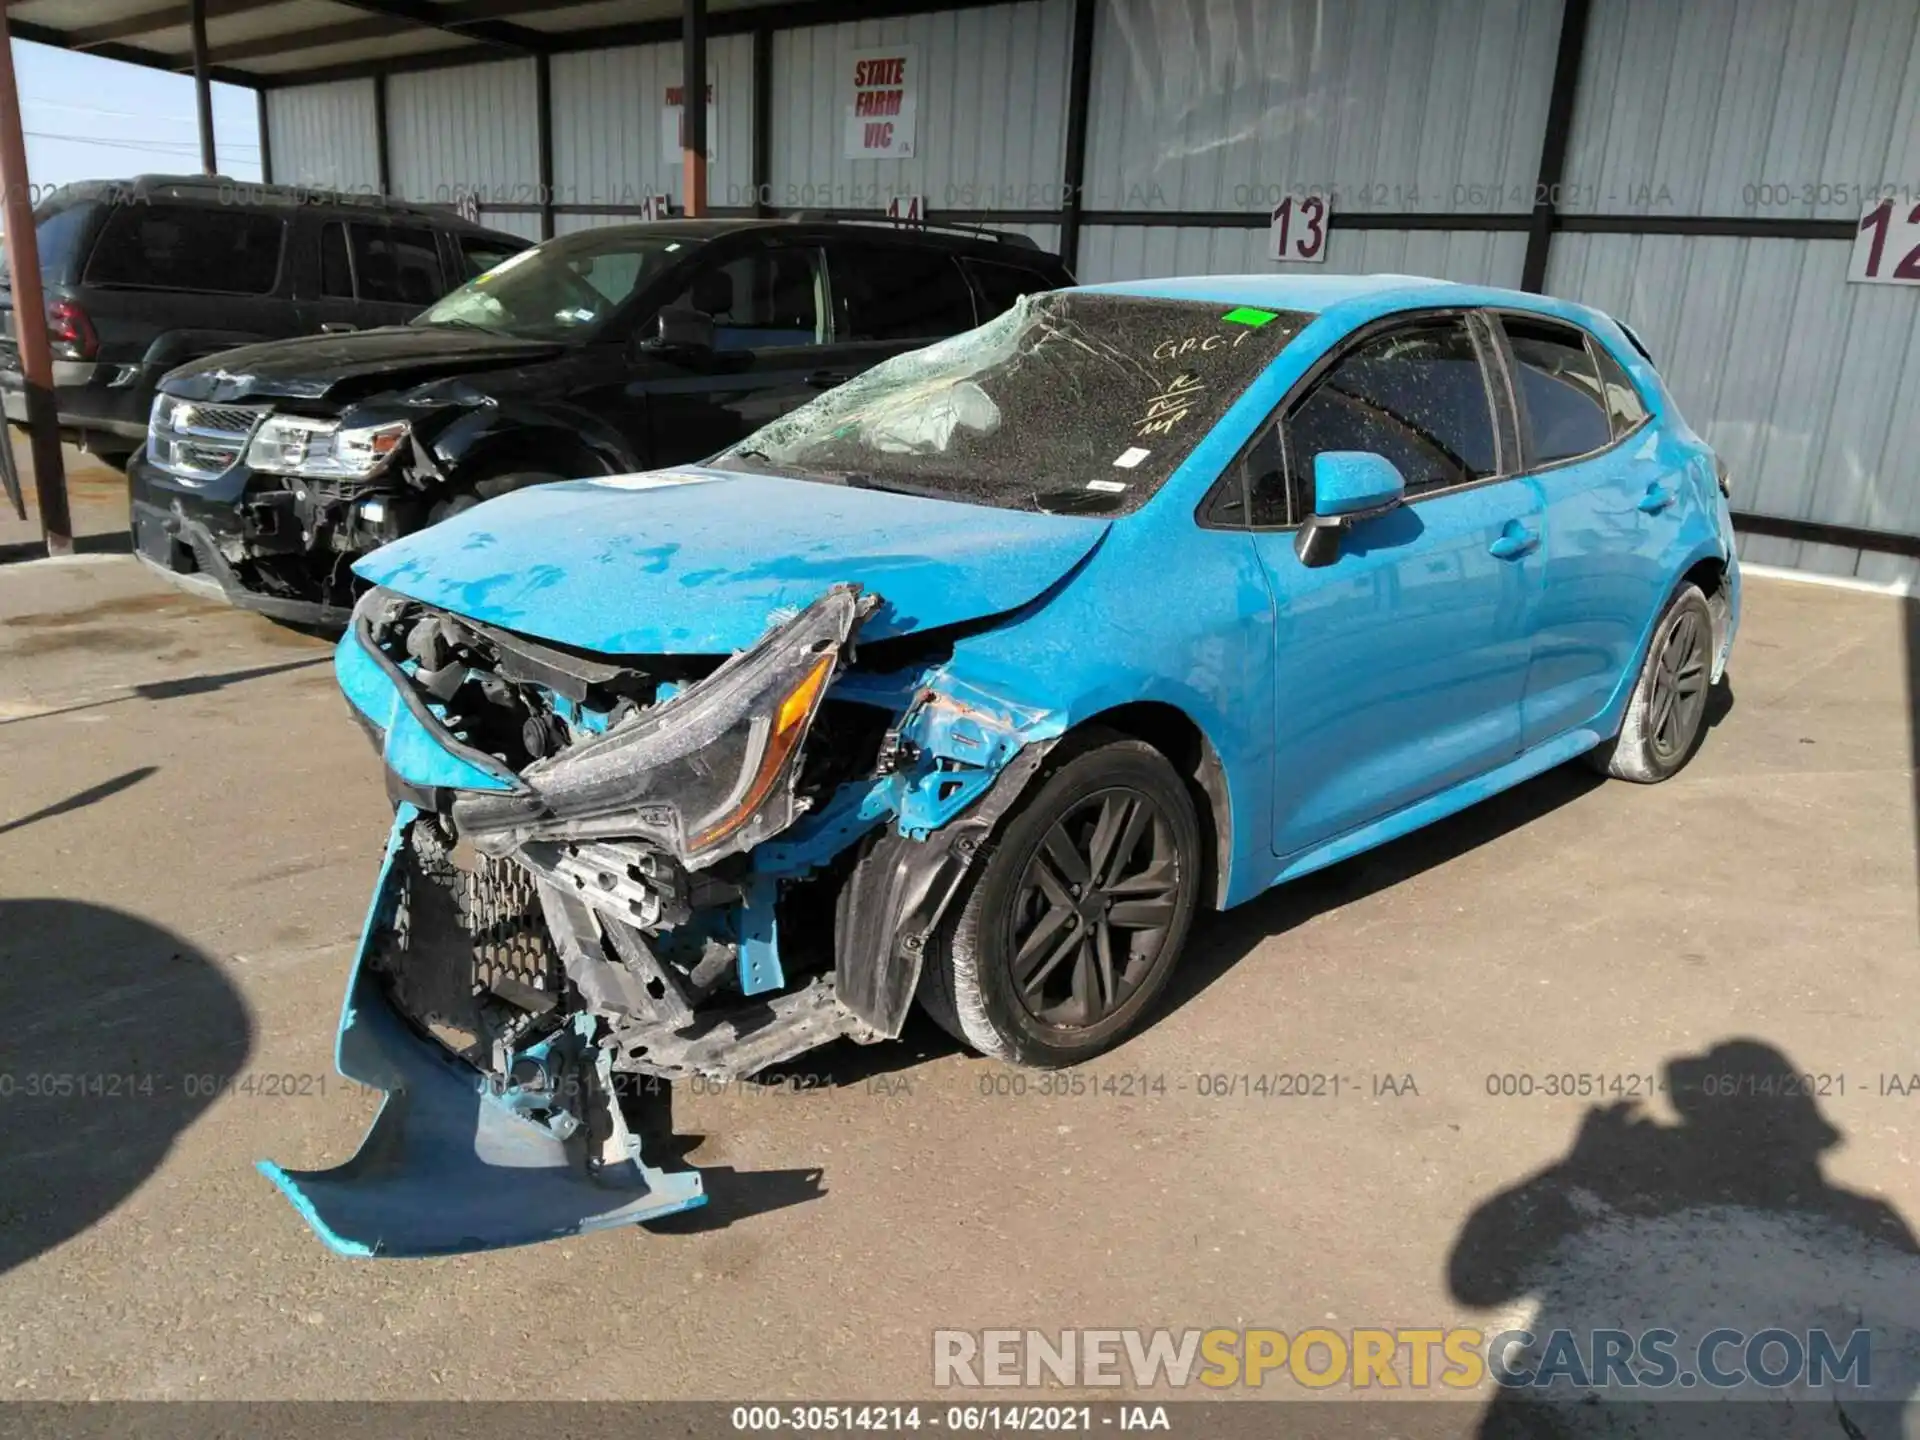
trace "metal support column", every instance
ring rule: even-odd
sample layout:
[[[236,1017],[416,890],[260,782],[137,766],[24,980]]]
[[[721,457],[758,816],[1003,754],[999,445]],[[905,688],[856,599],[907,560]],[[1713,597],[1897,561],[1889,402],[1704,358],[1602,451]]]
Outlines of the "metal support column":
[[[73,552],[72,526],[52,386],[51,364],[29,178],[9,35],[0,34],[0,188],[4,195],[4,242],[11,278],[15,335],[23,379],[37,499],[43,538],[49,555],[65,555]]]
[[[191,48],[202,171],[208,175],[218,174],[211,93],[206,25],[206,0],[190,0]]]
[[[706,45],[708,26],[705,0],[684,0],[683,39],[683,212],[691,218],[708,214]]]
[[[536,100],[536,136],[538,181],[539,235],[542,241],[553,238],[554,232],[554,180],[551,75],[550,56],[545,52],[535,54]]]
[[[1553,233],[1559,226],[1557,199],[1564,174],[1588,24],[1590,0],[1563,0],[1563,10],[1555,66],[1552,79],[1535,195],[1520,288],[1533,293],[1544,292]]]
[[[1080,231],[1082,222],[1090,98],[1095,0],[1076,0],[1072,23],[1059,238],[1059,251],[1069,270],[1077,270]]]

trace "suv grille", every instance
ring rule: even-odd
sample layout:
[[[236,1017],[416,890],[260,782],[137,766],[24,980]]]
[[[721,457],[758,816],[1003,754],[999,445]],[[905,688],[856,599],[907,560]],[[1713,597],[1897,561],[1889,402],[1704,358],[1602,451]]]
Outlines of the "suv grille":
[[[151,462],[171,475],[190,481],[209,481],[221,477],[242,459],[255,430],[269,412],[268,407],[209,404],[185,400],[163,394],[156,398],[150,421],[148,449]]]

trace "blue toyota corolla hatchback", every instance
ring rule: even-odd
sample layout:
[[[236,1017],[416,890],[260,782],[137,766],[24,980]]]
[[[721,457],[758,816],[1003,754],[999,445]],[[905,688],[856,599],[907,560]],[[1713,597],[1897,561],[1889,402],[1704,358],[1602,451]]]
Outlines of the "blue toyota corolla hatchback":
[[[1631,335],[1599,312],[1537,296],[1396,276],[1302,279],[1267,276],[1141,282],[1037,294],[983,328],[881,365],[692,468],[596,477],[508,494],[377,552],[356,567],[371,585],[336,656],[340,684],[379,748],[396,814],[340,1027],[341,1069],[393,1093],[359,1157],[334,1172],[268,1171],[328,1240],[349,1252],[422,1253],[534,1239],[699,1204],[698,1173],[664,1173],[642,1155],[644,1096],[663,1079],[743,1076],[837,1038],[896,1037],[915,1002],[980,1053],[1050,1067],[1096,1055],[1144,1020],[1178,960],[1194,918],[1376,845],[1578,756],[1627,780],[1667,779],[1689,760],[1737,625],[1739,586],[1724,475]],[[779,370],[782,355],[694,349],[688,367]]]

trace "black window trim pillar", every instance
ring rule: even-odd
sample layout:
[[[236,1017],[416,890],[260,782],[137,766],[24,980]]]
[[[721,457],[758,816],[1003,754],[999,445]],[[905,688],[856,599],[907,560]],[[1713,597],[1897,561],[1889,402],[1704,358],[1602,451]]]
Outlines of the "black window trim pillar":
[[[554,180],[551,63],[549,53],[542,51],[534,54],[536,90],[537,191],[539,218],[539,239],[545,241],[554,237]]]

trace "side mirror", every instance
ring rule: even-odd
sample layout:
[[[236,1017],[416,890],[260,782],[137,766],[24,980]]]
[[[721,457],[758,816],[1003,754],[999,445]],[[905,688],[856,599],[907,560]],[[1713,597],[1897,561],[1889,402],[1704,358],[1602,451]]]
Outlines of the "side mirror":
[[[1405,479],[1390,460],[1376,453],[1357,451],[1328,451],[1315,457],[1315,509],[1296,534],[1296,555],[1309,567],[1326,566],[1338,558],[1340,533],[1353,524],[1386,513],[1402,503],[1405,491]]]
[[[715,331],[712,316],[688,306],[667,306],[658,313],[656,336],[644,343],[646,349],[692,364],[700,364],[710,360],[715,350]]]

